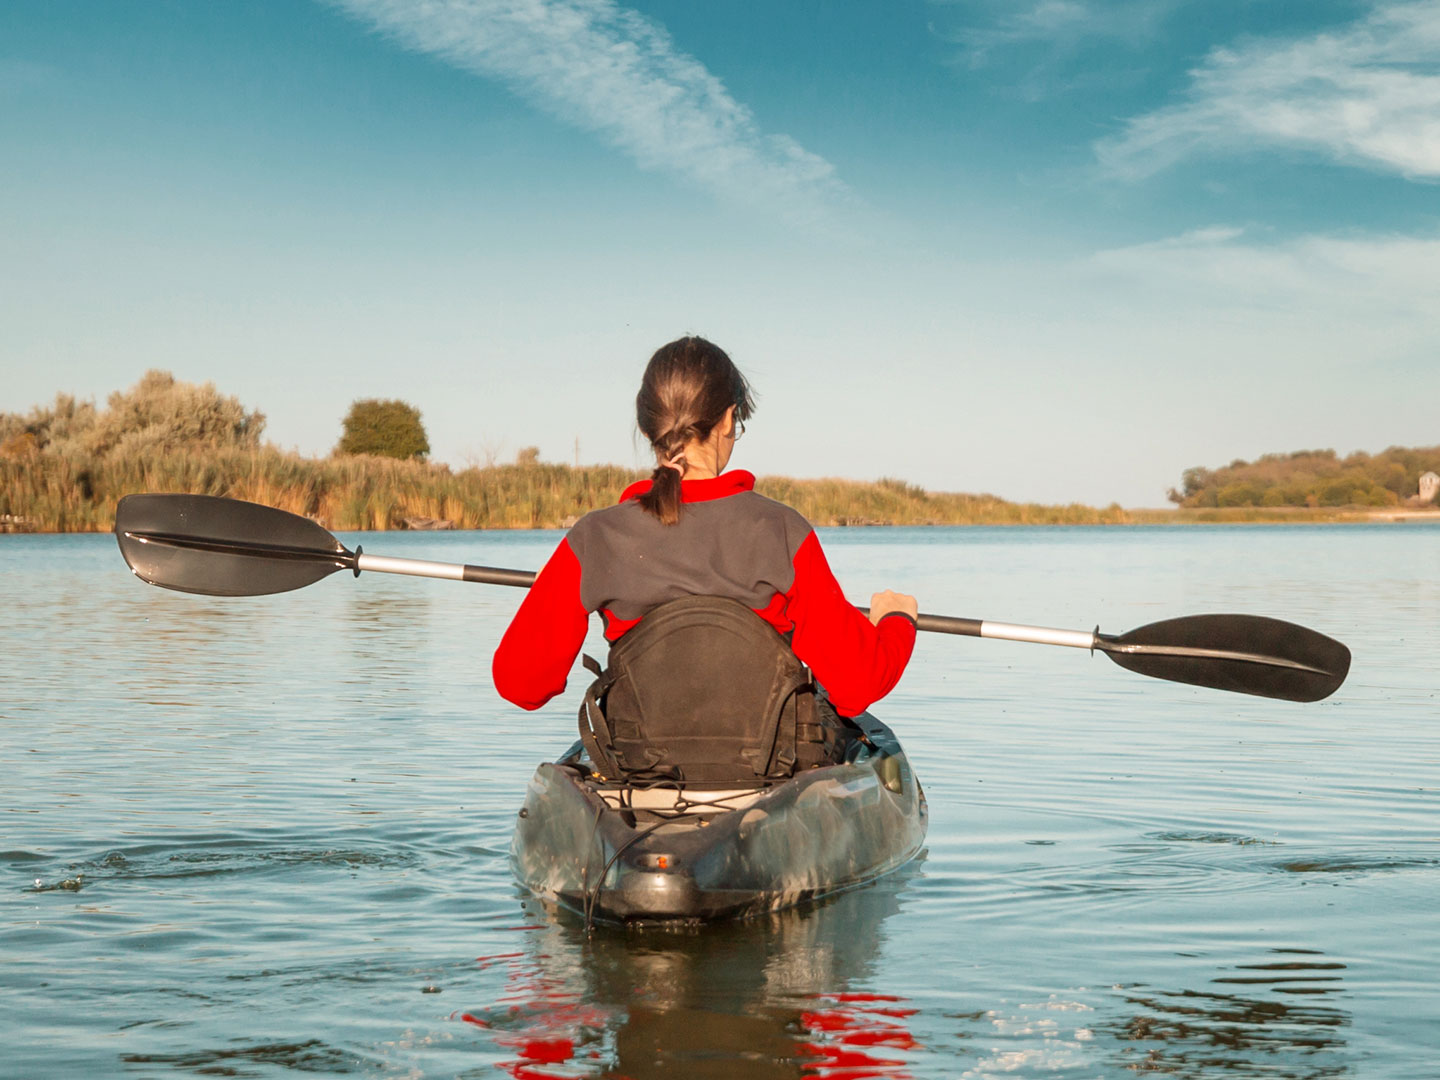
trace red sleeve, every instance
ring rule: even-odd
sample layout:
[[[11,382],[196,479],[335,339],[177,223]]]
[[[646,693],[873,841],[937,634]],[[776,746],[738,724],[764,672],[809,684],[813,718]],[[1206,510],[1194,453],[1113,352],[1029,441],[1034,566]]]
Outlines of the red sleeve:
[[[795,626],[791,645],[799,658],[807,663],[828,692],[836,711],[853,717],[890,692],[897,683],[912,654],[916,633],[915,624],[903,614],[884,617],[878,626],[872,625],[868,617],[847,601],[826,560],[814,531],[800,545],[794,560],[795,580],[787,595],[787,614]]]
[[[495,687],[503,698],[527,710],[537,709],[565,689],[569,673],[586,637],[588,614],[580,600],[580,564],[566,540],[562,541],[533,584],[502,638],[493,658],[492,673]]]

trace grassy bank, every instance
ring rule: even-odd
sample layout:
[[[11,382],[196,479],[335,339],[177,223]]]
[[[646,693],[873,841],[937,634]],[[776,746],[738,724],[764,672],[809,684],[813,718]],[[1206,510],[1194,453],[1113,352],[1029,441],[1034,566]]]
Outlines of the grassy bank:
[[[373,457],[306,458],[267,447],[256,450],[179,451],[155,455],[89,458],[33,451],[0,458],[0,518],[20,519],[19,527],[44,532],[105,531],[112,527],[115,502],[126,494],[150,491],[220,495],[272,505],[313,518],[334,530],[403,528],[407,519],[440,519],[460,528],[560,528],[588,510],[613,504],[625,487],[643,474],[616,466],[573,467],[539,462],[454,470],[442,465]],[[1128,522],[1131,517],[1122,509],[1011,503],[993,496],[931,493],[898,481],[863,482],[766,477],[757,485],[761,492],[793,506],[818,525],[915,524],[1091,524]]]
[[[799,479],[769,476],[757,481],[757,491],[793,507],[815,525],[859,525],[882,524],[905,525],[1119,524],[1130,522],[1129,514],[1117,505],[1101,509],[1078,504],[1052,505],[1011,502],[994,496],[953,493],[932,493],[898,480],[884,479],[872,483],[836,479]]]
[[[312,518],[334,530],[383,530],[403,528],[414,519],[439,519],[461,529],[563,528],[586,511],[613,504],[627,485],[646,474],[616,466],[575,467],[536,462],[454,470],[445,465],[363,456],[308,458],[266,447],[256,450],[193,450],[128,457],[112,455],[97,458],[33,451],[0,457],[0,531],[78,532],[110,530],[116,501],[126,494],[151,491],[221,495],[275,506]],[[1012,525],[1322,523],[1371,521],[1397,513],[1366,507],[1125,509],[1009,502],[994,496],[930,492],[895,479],[872,482],[767,476],[758,480],[757,491],[792,506],[816,525]],[[1412,511],[1404,518],[1440,520],[1440,512]]]
[[[267,447],[257,450],[179,451],[161,455],[89,459],[33,451],[17,456],[0,456],[0,531],[77,532],[110,530],[116,501],[126,494],[151,491],[221,495],[275,506],[307,516],[334,530],[383,530],[403,528],[414,519],[439,519],[461,529],[563,528],[588,510],[613,504],[626,486],[644,474],[616,466],[574,467],[536,462],[454,470],[444,465],[371,457],[306,458]],[[1374,521],[1378,512],[1370,507],[1270,508],[1251,507],[1135,510],[1010,502],[993,496],[930,492],[894,479],[869,482],[768,476],[758,480],[758,491],[792,506],[817,525],[1007,525],[1317,523]],[[1406,512],[1408,520],[1440,519],[1440,512]]]
[[[267,447],[256,451],[179,452],[136,459],[77,460],[56,455],[33,454],[24,459],[0,459],[0,513],[26,518],[38,532],[103,531],[112,528],[115,502],[127,493],[176,492],[225,496],[267,504],[314,518],[333,530],[383,530],[403,527],[405,519],[428,518],[450,521],[457,528],[549,528],[592,507],[613,502],[635,474],[611,465],[583,468],[539,464],[499,466],[455,472],[441,465],[374,457],[306,458]]]
[[[541,463],[535,450],[522,451],[514,464],[457,470],[422,460],[340,454],[310,459],[261,442],[265,416],[207,384],[190,384],[156,369],[128,390],[111,393],[104,408],[64,393],[24,414],[0,413],[0,531],[58,532],[108,531],[119,498],[136,492],[172,492],[226,496],[284,508],[336,530],[388,530],[439,521],[460,529],[563,528],[591,509],[611,505],[641,473],[616,466],[573,467]],[[1221,471],[1189,470],[1175,511],[1009,502],[996,496],[930,492],[899,480],[863,481],[761,477],[757,490],[795,508],[816,525],[1039,525],[1315,522],[1375,520],[1374,506],[1399,507],[1398,491],[1412,486],[1422,468],[1440,467],[1440,447],[1427,451],[1391,450],[1373,460],[1357,454],[1340,462],[1331,451],[1268,456],[1252,467],[1240,461]],[[1246,483],[1340,478],[1307,505],[1287,505],[1273,490],[1265,498],[1243,499],[1227,487],[1243,472]],[[1375,471],[1388,485],[1384,499],[1359,483],[1357,469]]]

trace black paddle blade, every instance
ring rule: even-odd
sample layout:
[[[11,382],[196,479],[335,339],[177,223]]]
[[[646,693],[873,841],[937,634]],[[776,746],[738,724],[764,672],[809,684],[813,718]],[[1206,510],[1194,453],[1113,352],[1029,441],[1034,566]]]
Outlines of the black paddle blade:
[[[301,588],[342,569],[354,567],[355,558],[334,536],[307,518],[258,504],[209,496],[174,494],[140,494],[123,497],[117,506],[114,530],[123,556],[136,575],[148,583],[183,592],[222,596],[264,595]]]
[[[1261,616],[1216,614],[1184,617],[1149,624],[1117,637],[1097,635],[1097,645],[1118,665],[1141,674],[1172,681],[1290,701],[1313,702],[1329,696],[1343,683],[1350,666],[1350,651],[1342,643],[1299,625]]]

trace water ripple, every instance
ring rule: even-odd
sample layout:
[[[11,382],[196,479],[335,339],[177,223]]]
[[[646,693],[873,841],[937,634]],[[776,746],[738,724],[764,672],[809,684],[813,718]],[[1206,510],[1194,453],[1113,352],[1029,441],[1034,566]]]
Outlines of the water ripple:
[[[318,1038],[297,1042],[277,1042],[159,1054],[122,1054],[120,1060],[131,1065],[160,1065],[205,1075],[248,1077],[263,1076],[277,1068],[295,1072],[340,1075],[376,1071],[382,1065],[378,1059],[330,1045]]]

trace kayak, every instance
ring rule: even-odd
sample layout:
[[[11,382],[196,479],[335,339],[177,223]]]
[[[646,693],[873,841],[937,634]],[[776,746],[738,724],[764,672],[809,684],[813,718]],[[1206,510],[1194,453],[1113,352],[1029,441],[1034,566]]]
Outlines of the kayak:
[[[865,884],[904,865],[919,852],[926,833],[928,810],[924,793],[891,729],[867,712],[853,720],[857,728],[840,763],[809,769],[767,786],[704,791],[670,783],[624,784],[595,777],[579,742],[557,761],[540,764],[529,783],[512,841],[510,856],[516,879],[537,896],[594,919],[609,922],[696,922],[733,918],[782,909]]]

